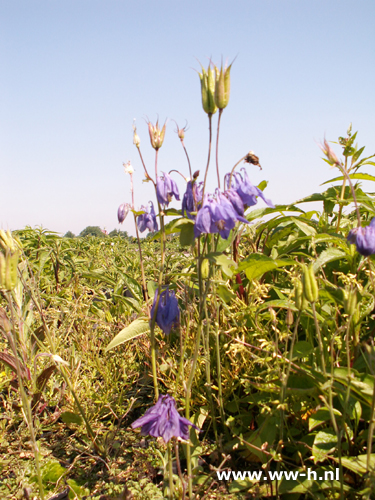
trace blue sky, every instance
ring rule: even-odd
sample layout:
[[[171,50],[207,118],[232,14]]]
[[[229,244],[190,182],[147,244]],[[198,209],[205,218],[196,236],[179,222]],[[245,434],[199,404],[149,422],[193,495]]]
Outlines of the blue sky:
[[[189,126],[185,140],[194,170],[204,171],[207,155],[208,121],[201,108],[198,58],[206,67],[210,56],[218,65],[222,57],[230,62],[237,56],[231,71],[231,95],[229,104],[223,113],[219,154],[222,175],[251,149],[259,156],[263,171],[249,165],[249,175],[255,185],[264,179],[270,181],[265,194],[275,203],[289,203],[324,188],[318,185],[335,175],[322,160],[317,144],[325,138],[331,141],[344,134],[351,121],[367,154],[375,153],[375,30],[375,3],[371,0],[275,0],[191,1],[49,0],[0,0],[0,184],[0,227],[14,229],[38,225],[63,233],[70,230],[77,234],[87,225],[98,225],[107,229],[122,228],[134,233],[131,217],[120,227],[116,216],[118,205],[130,200],[129,177],[124,174],[122,163],[131,160],[135,170],[136,206],[154,199],[152,185],[142,183],[143,173],[136,149],[132,143],[132,124],[135,117],[143,155],[152,172],[154,154],[149,144],[146,117],[152,121],[168,119],[165,142],[159,153],[161,171],[176,168],[187,176],[188,170],[172,118],[182,127],[188,120]],[[214,163],[210,166],[209,190],[215,190]],[[177,176],[180,192],[184,193],[184,180]]]

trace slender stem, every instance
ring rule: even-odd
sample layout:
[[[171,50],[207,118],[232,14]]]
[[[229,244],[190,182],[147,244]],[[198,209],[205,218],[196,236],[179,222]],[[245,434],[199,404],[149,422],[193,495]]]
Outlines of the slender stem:
[[[341,218],[343,205],[341,204],[340,203],[339,210],[338,219],[337,221],[336,232],[338,232],[340,225]],[[344,178],[341,190],[340,199],[339,201],[342,201],[344,198],[346,182],[346,176],[344,176]],[[345,164],[344,169],[346,172],[347,162],[347,156],[345,159]]]
[[[182,139],[181,138],[181,143],[185,152],[185,154],[187,158],[189,169],[189,173],[191,181],[192,179],[192,174],[191,165],[188,153],[187,152],[186,148]]]
[[[221,118],[223,110],[224,109],[219,109],[218,124],[217,129],[216,148],[216,166],[218,182],[218,187],[220,190],[220,176],[219,172],[218,153],[219,138],[220,126]]]
[[[319,324],[317,318],[315,303],[316,302],[312,302],[311,304],[313,312],[314,322],[317,335],[318,339],[318,343],[321,359],[321,365],[324,375],[326,375],[326,367],[324,353],[323,345]]]
[[[215,409],[213,401],[212,393],[211,370],[210,344],[210,323],[207,308],[207,301],[205,301],[204,307],[206,322],[206,331],[204,335],[205,357],[206,379],[206,384],[208,396],[211,408],[212,415],[212,419],[214,434],[216,442],[218,442],[218,438],[216,420]]]
[[[179,455],[179,450],[178,443],[177,439],[174,439],[174,445],[176,461],[178,475],[180,479],[183,490],[182,493],[182,500],[185,500],[186,489],[186,485],[182,475],[180,460]]]
[[[204,179],[202,194],[202,202],[203,204],[203,200],[206,186],[208,170],[210,162],[211,151],[212,141],[212,114],[208,114],[209,124],[209,142],[208,155],[207,162]]]
[[[245,160],[245,158],[249,155],[245,155],[234,165],[230,173],[229,181],[228,185],[228,189],[232,188],[231,187],[232,179],[234,171],[239,164],[243,161]]]
[[[225,415],[223,401],[222,387],[221,366],[220,346],[219,337],[220,333],[219,332],[219,306],[217,300],[216,289],[213,295],[215,299],[216,313],[215,332],[216,354],[216,364],[217,376],[218,394],[220,417],[223,428],[225,424]]]
[[[169,500],[173,500],[173,473],[172,451],[171,446],[171,442],[170,440],[167,444],[168,456],[168,469],[169,489]]]
[[[366,472],[369,472],[371,467],[371,462],[372,444],[375,425],[375,384],[374,382],[373,395],[372,393],[371,413],[371,417],[368,431],[367,446]]]
[[[150,176],[148,173],[147,169],[142,156],[141,152],[140,147],[137,147],[140,157],[145,173],[147,179],[151,180],[153,182],[154,186],[156,186],[155,182]]]
[[[143,293],[147,308],[148,316],[150,316],[150,308],[148,298],[144,268],[143,258],[142,251],[137,223],[135,214],[133,213],[135,227],[138,246],[139,253],[140,257],[140,265],[141,269],[142,283]],[[133,175],[134,174],[130,173],[131,185],[132,207],[133,211],[135,210],[134,189],[133,179]]]
[[[157,180],[158,174],[157,166],[158,160],[158,154],[159,150],[157,148],[155,151],[155,180]]]

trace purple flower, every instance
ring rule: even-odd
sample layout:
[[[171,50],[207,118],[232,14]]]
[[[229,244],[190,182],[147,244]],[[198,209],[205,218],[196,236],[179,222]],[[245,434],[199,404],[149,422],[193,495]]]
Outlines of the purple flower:
[[[348,235],[347,240],[352,244],[356,244],[357,251],[363,256],[367,256],[375,254],[375,218],[373,218],[368,226],[364,227],[358,227],[351,230]]]
[[[117,216],[118,214],[118,222],[122,224],[126,217],[129,211],[130,207],[131,206],[127,203],[123,203],[123,204],[119,206]]]
[[[245,168],[242,168],[243,172],[243,176],[237,172],[233,174],[232,178],[231,187],[229,184],[230,174],[225,175],[225,182],[227,190],[232,189],[237,192],[243,203],[245,207],[249,207],[255,205],[257,202],[257,197],[260,196],[265,202],[270,207],[274,208],[272,201],[265,198],[263,192],[257,187],[252,184],[249,179]]]
[[[178,188],[176,183],[169,174],[163,173],[163,177],[157,177],[156,184],[157,198],[159,203],[162,205],[168,206],[174,195],[177,200],[180,200]]]
[[[184,440],[189,440],[189,426],[191,426],[198,430],[200,429],[187,419],[180,416],[176,408],[176,403],[173,397],[166,395],[160,395],[156,404],[152,407],[148,409],[144,415],[130,425],[134,429],[141,426],[141,435],[150,435],[154,437],[162,437],[166,443],[173,437],[180,438]]]
[[[144,232],[148,227],[149,231],[153,232],[158,230],[158,226],[153,204],[150,200],[149,204],[150,206],[150,210],[143,206],[141,206],[141,209],[144,210],[144,213],[138,216],[137,219],[137,225],[140,231]]]
[[[199,237],[203,233],[219,233],[222,238],[226,239],[229,237],[230,231],[235,227],[237,220],[248,224],[248,221],[237,212],[231,202],[217,188],[216,193],[216,200],[210,195],[205,195],[203,204],[197,215],[194,231],[195,237]]]
[[[170,333],[171,329],[179,324],[180,314],[178,303],[175,293],[167,288],[167,289],[161,292],[160,297],[157,308],[156,315],[156,323],[167,336]],[[156,291],[151,311],[151,318],[154,318],[156,306],[158,295],[158,291]]]
[[[186,215],[189,219],[195,219],[195,215],[192,215],[192,212],[196,212],[198,203],[200,203],[202,199],[202,183],[198,183],[190,181],[188,181],[185,194],[184,194],[182,202],[182,214],[185,218]]]

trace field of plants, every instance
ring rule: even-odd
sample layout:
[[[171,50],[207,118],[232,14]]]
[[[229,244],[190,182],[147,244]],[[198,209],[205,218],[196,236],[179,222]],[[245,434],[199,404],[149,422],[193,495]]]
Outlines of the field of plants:
[[[357,144],[351,129],[332,146],[325,140],[322,149],[328,172],[336,172],[321,191],[288,206],[275,205],[266,198],[266,181],[254,187],[249,180],[260,161],[253,152],[245,154],[230,171],[219,174],[219,125],[229,100],[230,67],[215,68],[212,64],[200,74],[203,109],[209,122],[208,158],[203,172],[192,172],[182,129],[176,130],[187,157],[185,193],[180,195],[172,172],[162,172],[157,160],[167,126],[147,125],[156,160],[152,168],[143,163],[139,136],[134,126],[134,142],[144,168],[144,177],[155,186],[155,200],[147,206],[137,207],[131,163],[124,165],[133,198],[120,205],[117,218],[134,217],[136,237],[112,236],[63,237],[42,228],[0,233],[0,497],[6,499],[76,500],[183,499],[343,499],[374,498],[375,492],[375,379],[374,312],[375,194],[363,191],[360,181],[375,181],[370,172],[375,163]],[[217,191],[208,194],[205,180],[217,177]],[[172,198],[181,201],[180,209],[168,208]],[[258,197],[265,201],[260,208],[256,206]],[[219,116],[215,132],[213,118]]]

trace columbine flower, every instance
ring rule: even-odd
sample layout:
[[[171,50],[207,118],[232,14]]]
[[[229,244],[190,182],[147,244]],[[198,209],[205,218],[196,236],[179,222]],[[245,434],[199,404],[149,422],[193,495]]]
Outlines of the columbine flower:
[[[225,175],[225,184],[228,190],[230,188],[237,192],[241,199],[245,207],[249,207],[255,205],[257,202],[257,196],[260,196],[267,205],[274,208],[272,201],[265,198],[263,192],[257,187],[252,184],[249,179],[245,168],[242,168],[243,172],[243,176],[238,172],[233,174],[231,186],[229,186],[230,174]]]
[[[144,232],[148,227],[149,231],[153,232],[158,230],[158,226],[154,209],[153,203],[149,201],[150,209],[147,208],[143,206],[141,206],[141,210],[144,210],[144,213],[138,216],[137,219],[137,225],[140,231]]]
[[[363,256],[367,256],[375,254],[375,218],[373,218],[368,226],[364,227],[358,227],[351,230],[348,235],[347,240],[352,244],[356,244],[357,251]]]
[[[173,327],[175,327],[179,324],[180,314],[178,303],[175,293],[167,288],[167,289],[161,292],[156,313],[156,324],[160,327],[164,334],[168,335]],[[156,291],[151,311],[151,317],[153,320],[155,313],[156,306],[158,295],[158,291]]]
[[[197,212],[197,205],[201,202],[202,198],[202,187],[203,183],[199,183],[189,180],[187,184],[186,191],[183,197],[182,204],[182,214],[185,218],[186,215],[189,219],[195,219],[195,215],[192,215],[192,212]]]
[[[198,430],[200,429],[187,419],[180,416],[176,408],[176,403],[173,397],[166,395],[160,395],[156,404],[152,407],[148,409],[144,415],[130,425],[134,429],[141,426],[141,435],[150,435],[154,437],[162,437],[166,444],[173,437],[185,440],[189,440],[189,426],[191,426]]]
[[[178,188],[176,182],[172,179],[170,175],[163,172],[163,177],[157,177],[156,184],[157,198],[160,204],[167,206],[170,202],[175,195],[176,200],[180,200]]]
[[[131,206],[127,203],[123,203],[123,204],[119,206],[117,216],[118,214],[118,219],[119,223],[123,223],[129,211],[130,207]]]
[[[164,125],[161,130],[159,127],[158,122],[157,120],[156,125],[152,125],[151,122],[148,122],[148,126],[151,144],[154,149],[157,150],[162,146],[164,139],[166,127],[166,122]]]
[[[133,166],[132,166],[130,161],[126,162],[128,163],[123,163],[124,168],[125,172],[125,173],[129,174],[133,174],[134,173],[134,169]]]
[[[199,237],[203,233],[219,233],[222,238],[227,239],[231,230],[235,227],[237,220],[248,224],[248,221],[239,214],[234,208],[230,201],[217,189],[216,192],[216,200],[210,195],[205,195],[204,198],[203,204],[198,212],[194,229],[195,237]]]

